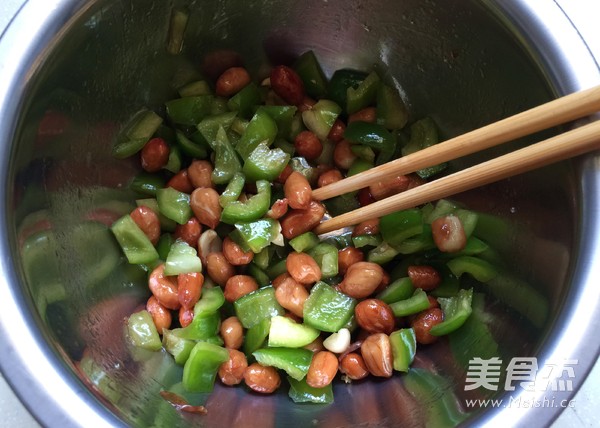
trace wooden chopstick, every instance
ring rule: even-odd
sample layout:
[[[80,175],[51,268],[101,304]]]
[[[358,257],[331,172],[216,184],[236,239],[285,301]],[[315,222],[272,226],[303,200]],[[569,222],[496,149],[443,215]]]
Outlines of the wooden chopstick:
[[[600,149],[600,121],[596,121],[521,149],[414,188],[363,207],[322,222],[314,231],[318,234],[330,232],[346,226],[354,225],[366,220],[379,217],[396,211],[413,207],[481,186],[562,160],[595,150]]]
[[[366,187],[379,181],[399,175],[404,175],[431,166],[483,150],[517,138],[580,118],[587,116],[600,110],[600,85],[586,90],[570,94],[454,138],[392,161],[356,175],[314,190],[312,194],[313,198],[319,200],[324,200]]]

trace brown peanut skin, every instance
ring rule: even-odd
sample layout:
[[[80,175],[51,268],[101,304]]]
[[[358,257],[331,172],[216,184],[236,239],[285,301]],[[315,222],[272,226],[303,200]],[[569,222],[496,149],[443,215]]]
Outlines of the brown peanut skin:
[[[153,270],[149,276],[148,284],[151,292],[156,298],[160,304],[169,309],[175,310],[180,308],[176,277],[172,276],[164,276],[164,264],[161,264]]]
[[[231,67],[223,72],[216,81],[215,92],[217,96],[226,97],[230,97],[238,92],[251,82],[251,78],[247,70],[242,67]]]
[[[161,231],[160,221],[157,214],[151,209],[145,206],[139,206],[130,213],[131,218],[144,233],[154,246],[156,245],[160,237]]]
[[[151,316],[158,332],[161,336],[163,333],[163,329],[167,329],[170,328],[172,321],[172,316],[170,311],[162,305],[158,301],[155,296],[151,296],[148,300],[146,304],[146,309]]]
[[[194,272],[181,274],[177,275],[178,293],[179,301],[182,307],[186,309],[193,308],[200,298],[202,288],[204,281],[204,277],[202,273]]]
[[[225,286],[226,282],[235,275],[235,268],[228,261],[225,257],[222,252],[214,252],[209,254],[206,258],[207,262],[206,265],[206,269],[209,276],[215,283],[221,286]]]
[[[150,140],[145,144],[141,151],[141,164],[143,169],[148,172],[156,172],[163,168],[167,163],[169,158],[170,148],[164,139],[156,137]]]
[[[446,216],[435,219],[431,224],[433,239],[436,245],[440,251],[450,253],[462,250],[466,245],[467,239],[463,225],[459,218],[455,216]]]
[[[436,307],[422,311],[412,319],[411,325],[415,333],[416,341],[421,344],[430,344],[436,342],[439,338],[430,334],[431,328],[443,321],[443,313],[441,309]]]
[[[248,366],[246,356],[241,352],[236,349],[228,348],[229,356],[229,360],[221,364],[218,371],[218,375],[221,382],[226,385],[231,386],[239,384],[244,380],[244,374]]]
[[[330,384],[336,376],[339,365],[338,359],[335,354],[329,351],[319,351],[313,355],[306,378],[306,383],[310,386],[316,388],[322,388]]]
[[[226,300],[231,303],[235,302],[238,299],[253,291],[255,291],[259,288],[257,283],[252,276],[245,275],[234,275],[228,279],[225,285],[224,290],[224,295]]]
[[[343,140],[346,127],[346,125],[340,119],[336,119],[327,137],[331,142],[337,143]]]
[[[280,375],[276,369],[272,367],[263,366],[258,363],[253,363],[246,368],[244,372],[244,381],[249,388],[256,392],[267,394],[273,393],[280,385],[281,381]]]
[[[411,281],[415,288],[420,288],[426,291],[430,291],[435,289],[440,285],[442,280],[440,275],[438,271],[434,268],[430,266],[426,265],[414,265],[407,268],[408,275]]]
[[[321,279],[322,275],[320,268],[314,259],[306,253],[291,252],[287,257],[286,262],[286,268],[291,277],[300,284],[307,285],[313,284]]]
[[[364,378],[368,376],[369,372],[364,361],[364,360],[360,354],[352,352],[347,354],[341,359],[340,363],[339,370],[343,373],[349,378],[353,380],[359,380]]]
[[[225,347],[231,349],[238,349],[242,346],[244,338],[243,326],[239,320],[236,316],[232,316],[222,321],[220,328],[220,334],[224,342]]]
[[[220,205],[218,192],[211,188],[197,188],[192,193],[190,199],[190,205],[195,216],[199,221],[201,223],[212,229],[216,228],[220,221],[222,209]]]
[[[359,326],[369,333],[382,333],[389,334],[393,332],[395,325],[395,318],[392,310],[389,305],[381,300],[371,298],[359,302],[355,308],[355,317]]]
[[[199,221],[196,217],[191,217],[184,225],[178,224],[173,233],[174,239],[180,239],[184,241],[189,245],[194,248],[196,248],[198,244],[198,240],[202,232],[202,226]]]
[[[279,199],[274,202],[270,210],[266,213],[267,217],[277,220],[284,216],[288,212],[289,204],[287,198],[282,198],[284,199]]]
[[[286,102],[292,105],[300,105],[304,100],[305,94],[304,85],[301,79],[298,75],[292,68],[282,65],[273,68],[270,74],[270,80],[271,86],[275,93]]]
[[[362,261],[352,264],[348,269],[344,278],[340,285],[341,291],[350,296],[359,299],[367,297],[377,289],[384,277],[383,269],[375,263]]]
[[[254,254],[252,251],[244,252],[240,246],[228,237],[223,240],[223,248],[222,250],[225,257],[233,266],[237,266],[246,265],[250,263],[253,259]]]
[[[352,114],[348,117],[348,124],[356,121],[360,121],[364,122],[373,123],[376,121],[377,116],[376,107],[367,107],[363,109],[356,112]]]
[[[299,156],[303,157],[310,161],[317,159],[321,154],[323,149],[323,145],[319,139],[316,134],[308,130],[304,130],[297,134],[294,140],[294,145],[296,152]]]
[[[209,187],[214,187],[212,180],[213,167],[210,161],[204,160],[193,160],[187,169],[188,173],[188,177],[194,188]]]
[[[277,287],[275,287],[275,296],[277,301],[283,308],[288,310],[298,317],[302,318],[303,314],[304,304],[309,295],[307,289],[302,285],[297,282],[290,276],[289,278],[279,283]]]
[[[411,182],[408,176],[402,175],[396,176],[379,181],[369,186],[369,190],[372,196],[376,200],[381,200],[405,191],[408,190],[409,186]]]
[[[323,187],[330,184],[340,181],[344,178],[343,177],[340,171],[336,169],[331,169],[320,174],[317,183],[318,187]]]
[[[304,175],[294,170],[289,176],[284,185],[284,194],[290,208],[295,209],[305,209],[309,208],[312,197],[312,190],[310,184]]]
[[[352,236],[371,235],[378,234],[380,230],[379,225],[380,221],[378,217],[374,219],[366,220],[360,223],[353,228]]]
[[[364,253],[360,249],[353,247],[347,247],[343,249],[338,251],[338,271],[340,275],[345,275],[349,267],[354,264],[359,262],[364,261]]]
[[[379,377],[391,377],[393,372],[393,360],[390,341],[388,336],[383,333],[377,333],[369,336],[364,340],[361,346],[361,353],[368,371],[373,375]]]
[[[186,169],[182,169],[177,173],[167,182],[166,187],[171,187],[174,189],[184,193],[190,194],[193,192],[194,188],[190,180]]]
[[[178,314],[178,319],[181,326],[181,327],[185,327],[189,325],[192,321],[194,316],[194,312],[193,308],[188,308],[188,309],[181,307],[180,308]]]
[[[357,157],[352,151],[350,142],[344,139],[336,144],[333,155],[333,159],[336,166],[341,169],[346,170],[350,168]]]
[[[312,199],[308,209],[300,210],[290,210],[281,220],[282,234],[287,239],[291,239],[303,233],[311,230],[319,224],[325,213],[325,208],[323,204]]]

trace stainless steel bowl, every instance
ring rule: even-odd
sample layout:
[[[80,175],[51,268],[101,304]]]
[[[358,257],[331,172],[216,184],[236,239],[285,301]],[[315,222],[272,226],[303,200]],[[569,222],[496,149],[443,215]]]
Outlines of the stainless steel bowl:
[[[554,1],[547,0],[483,1],[359,0],[252,1],[28,0],[0,39],[0,156],[4,194],[1,207],[0,365],[6,378],[34,416],[46,426],[153,426],[156,411],[164,405],[157,392],[181,375],[165,354],[134,355],[122,341],[122,319],[144,299],[143,277],[134,282],[124,265],[116,263],[116,251],[104,230],[84,228],[87,220],[124,209],[130,197],[125,188],[137,167],[111,159],[110,148],[117,129],[141,106],[159,108],[178,84],[201,69],[203,55],[216,50],[236,50],[249,68],[259,74],[268,63],[288,62],[307,49],[314,49],[328,74],[341,67],[370,68],[375,64],[385,70],[385,78],[399,86],[414,119],[428,114],[437,121],[445,137],[456,135],[551,99],[599,83],[600,71],[584,42]],[[507,227],[495,243],[511,267],[511,274],[532,285],[534,299],[515,307],[514,293],[488,295],[484,321],[506,363],[513,357],[536,357],[541,370],[558,361],[577,360],[571,388],[561,391],[503,391],[502,383],[494,397],[510,400],[554,400],[556,407],[516,405],[497,408],[465,408],[465,359],[482,346],[482,337],[473,336],[458,353],[445,341],[422,351],[416,365],[422,378],[396,375],[392,380],[335,386],[336,403],[328,407],[293,405],[284,394],[259,398],[239,389],[218,388],[209,400],[209,416],[190,418],[167,412],[170,425],[235,426],[383,426],[456,424],[530,426],[548,425],[560,413],[562,400],[570,400],[597,359],[600,299],[598,157],[589,155],[458,196],[479,211],[499,217]],[[192,13],[182,54],[173,58],[164,50],[171,5],[188,6]],[[454,170],[552,133],[552,131],[452,163]],[[85,351],[96,360],[96,378],[86,378],[79,363]],[[35,230],[47,230],[38,241],[23,242]],[[539,316],[540,297],[548,303],[547,316]]]

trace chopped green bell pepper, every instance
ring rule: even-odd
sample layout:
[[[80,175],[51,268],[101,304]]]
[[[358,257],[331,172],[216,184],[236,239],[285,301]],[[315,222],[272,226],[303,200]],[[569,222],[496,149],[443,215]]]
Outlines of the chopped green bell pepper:
[[[176,141],[180,149],[185,155],[195,159],[206,159],[208,156],[208,144],[202,138],[202,142],[196,142],[189,138],[180,130],[175,130],[176,137]]]
[[[392,350],[393,362],[393,368],[397,371],[408,372],[410,366],[413,362],[417,347],[416,338],[413,328],[411,328],[397,330],[391,333],[389,337]]]
[[[282,316],[274,316],[271,320],[268,343],[269,347],[299,348],[307,345],[313,341],[319,336],[320,332],[316,329],[307,325],[297,323],[289,318]]]
[[[338,104],[346,111],[347,95],[348,88],[357,88],[363,80],[367,77],[367,73],[360,71],[348,69],[341,69],[336,71],[335,71],[330,80],[328,86],[328,97]]]
[[[293,66],[294,69],[303,82],[307,95],[316,99],[321,99],[327,94],[327,80],[323,71],[313,51],[309,50],[302,54],[295,62]]]
[[[355,299],[347,295],[336,290],[324,282],[319,281],[314,285],[304,305],[303,317],[306,324],[322,331],[329,332],[337,332],[346,325],[354,313],[354,309],[357,303]]]
[[[437,129],[435,122],[430,118],[424,118],[411,125],[410,130],[410,139],[406,145],[402,148],[402,155],[406,156],[415,152],[431,146],[437,144],[439,141]],[[446,162],[416,171],[417,174],[422,178],[426,179],[442,171],[447,167],[447,163]]]
[[[198,342],[192,350],[184,366],[182,383],[185,389],[190,392],[209,392],[213,391],[215,378],[220,365],[229,360],[229,352],[225,348],[206,342]]]
[[[155,248],[149,239],[128,214],[119,219],[112,225],[111,229],[129,262],[133,264],[142,264],[151,263],[159,259],[159,255]]]
[[[408,111],[404,103],[397,90],[391,87],[382,84],[378,87],[376,100],[377,108],[377,123],[381,124],[389,130],[395,130],[403,128],[406,124],[408,120]]]
[[[236,149],[244,161],[260,143],[264,142],[268,147],[272,144],[276,137],[278,131],[276,123],[266,111],[258,109],[250,121],[236,148]]]
[[[214,97],[211,95],[201,95],[174,99],[165,103],[167,115],[172,122],[177,124],[195,126],[205,117],[210,113]]]
[[[376,163],[379,165],[391,160],[396,148],[397,143],[395,134],[387,130],[384,126],[379,124],[359,121],[349,123],[344,133],[344,138],[354,144],[361,144],[373,148],[379,152]]]
[[[247,178],[252,181],[263,180],[273,181],[279,176],[290,160],[290,155],[279,148],[269,149],[268,145],[264,142],[257,145],[244,162],[243,171]]]
[[[332,127],[342,110],[340,106],[331,100],[321,99],[308,110],[302,112],[302,120],[305,126],[311,131],[316,134],[320,140],[325,140],[327,137]]]
[[[290,246],[297,252],[305,252],[317,246],[320,241],[318,236],[314,233],[309,231],[291,239],[289,242]]]
[[[167,329],[163,329],[163,335],[162,344],[166,351],[172,354],[177,365],[184,365],[196,343],[195,341],[188,339],[181,338],[171,330]]]
[[[234,306],[237,317],[245,328],[250,328],[266,318],[271,318],[275,316],[284,314],[284,309],[280,306],[275,297],[275,291],[272,286],[264,287],[245,295],[234,302]]]
[[[367,256],[367,261],[375,263],[382,265],[387,263],[393,260],[399,253],[396,249],[387,242],[383,241],[380,245],[370,250]]]
[[[182,225],[186,223],[193,215],[190,205],[190,195],[176,190],[170,187],[166,188],[156,190],[156,197],[161,215],[162,214],[166,217]]]
[[[498,275],[496,268],[488,262],[480,258],[469,256],[459,256],[447,262],[447,265],[450,270],[456,277],[460,277],[462,274],[467,273],[474,277],[477,280],[485,283],[490,281]]]
[[[334,245],[327,243],[321,243],[307,252],[316,261],[320,268],[322,274],[322,278],[331,278],[338,275],[338,249]]]
[[[438,301],[444,313],[444,321],[432,327],[429,333],[434,336],[439,336],[448,334],[454,331],[463,325],[466,320],[471,314],[472,311],[471,306],[473,293],[472,289],[467,290],[461,289],[456,297],[444,298],[438,298]]]
[[[310,350],[302,348],[269,347],[260,349],[251,354],[256,358],[257,362],[265,366],[269,366],[284,370],[289,376],[296,380],[300,380],[304,378],[308,372],[313,354]]]
[[[403,277],[394,281],[390,284],[387,287],[377,294],[376,298],[381,300],[388,304],[394,303],[403,300],[410,298],[413,293],[415,289],[409,277]]]
[[[265,105],[266,106],[261,106],[256,110],[259,111],[266,112],[275,122],[277,126],[277,136],[281,139],[291,139],[292,124],[297,110],[297,106],[287,106]]]
[[[381,217],[380,222],[380,231],[384,241],[393,246],[398,245],[407,239],[423,233],[423,221],[420,209],[414,208],[395,212]]]
[[[151,315],[146,309],[129,315],[127,326],[128,326],[128,335],[132,343],[137,347],[154,351],[158,351],[162,348],[162,344]]]
[[[198,81],[194,81],[187,84],[178,89],[178,94],[179,92],[180,97],[190,97],[204,95],[208,95],[212,94],[211,88],[206,80],[200,80]]]
[[[232,239],[246,251],[251,250],[256,254],[266,247],[276,239],[280,233],[281,227],[278,221],[266,218],[250,222],[238,222],[234,224],[235,229],[231,234]]]
[[[242,167],[237,155],[227,136],[226,130],[222,127],[219,127],[215,140],[215,151],[214,168],[211,175],[212,181],[216,184],[225,184],[229,182],[237,172],[241,171]]]
[[[133,155],[142,149],[147,142],[151,139],[153,135],[159,128],[163,122],[162,118],[152,111],[144,110],[137,113],[133,117],[119,134],[116,142],[112,149],[112,155],[119,159],[123,159]]]
[[[200,259],[197,255],[197,251],[186,242],[179,239],[173,243],[171,247],[165,262],[164,275],[168,276],[196,272],[202,272],[202,263]]]
[[[270,331],[271,318],[264,318],[258,322],[251,327],[247,329],[246,334],[244,338],[244,342],[243,349],[246,356],[250,356],[254,352],[264,346]]]
[[[347,87],[347,99],[346,110],[348,114],[352,114],[360,110],[373,104],[375,101],[381,80],[376,72],[372,71],[356,88],[352,87]]]
[[[221,195],[220,194],[219,200],[221,207],[224,207],[230,203],[238,200],[244,188],[245,184],[245,176],[240,172],[236,172],[233,176],[227,185],[227,186]]]
[[[289,393],[288,394],[294,403],[307,403],[326,404],[330,404],[334,402],[332,382],[325,387],[321,388],[315,388],[308,385],[305,379],[300,380],[296,380],[288,376],[288,382],[290,385]]]
[[[138,193],[154,197],[156,194],[157,190],[165,187],[165,180],[161,175],[144,172],[141,172],[133,179],[129,187],[132,190]]]
[[[262,95],[257,85],[253,82],[251,82],[228,100],[227,105],[230,111],[237,111],[240,117],[249,119],[253,115],[253,111],[257,105],[261,103],[262,99]]]
[[[228,224],[234,224],[238,222],[249,222],[260,219],[270,209],[271,195],[271,185],[269,181],[263,180],[256,181],[256,185],[258,193],[244,202],[238,201],[234,201],[227,204],[223,209],[221,217],[221,221]]]
[[[380,233],[375,235],[364,235],[356,236],[352,237],[352,241],[355,248],[373,247],[377,247],[382,243],[382,239]]]
[[[415,314],[424,310],[429,307],[429,301],[426,293],[421,288],[417,288],[414,293],[410,298],[398,301],[389,305],[392,311],[396,317],[400,317]]]
[[[213,150],[216,148],[217,142],[217,134],[220,128],[228,130],[236,117],[238,112],[227,112],[224,113],[212,115],[205,118],[196,126],[200,134]]]

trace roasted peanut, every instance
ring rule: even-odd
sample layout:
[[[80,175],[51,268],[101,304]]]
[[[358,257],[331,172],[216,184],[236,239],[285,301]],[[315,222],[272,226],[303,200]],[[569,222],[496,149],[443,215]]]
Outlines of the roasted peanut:
[[[467,240],[463,225],[459,217],[453,215],[449,215],[434,220],[431,225],[433,239],[438,249],[443,252],[456,252],[462,250],[465,246]]]
[[[342,169],[347,170],[352,166],[357,157],[352,151],[350,142],[344,139],[337,143],[334,149],[333,158],[334,162],[336,166]]]
[[[367,297],[375,291],[383,279],[383,269],[376,263],[362,261],[352,264],[348,269],[340,285],[341,291],[350,296],[358,299]]]
[[[251,77],[245,68],[241,67],[231,67],[223,72],[218,78],[215,85],[215,92],[217,96],[226,97],[230,97],[238,92],[251,82]]]
[[[352,233],[352,236],[370,235],[374,235],[379,233],[379,218],[374,218],[376,219],[372,219],[364,221],[355,226]]]
[[[289,204],[287,198],[282,198],[284,199],[279,199],[275,201],[266,215],[268,217],[276,220],[284,216],[288,211]]]
[[[373,123],[376,121],[377,115],[375,107],[367,107],[354,113],[348,116],[348,124],[353,123],[351,122],[359,121]]]
[[[228,349],[229,353],[229,359],[220,366],[218,371],[218,375],[221,382],[226,385],[231,386],[241,383],[244,378],[244,374],[248,366],[246,356],[241,352],[236,349]]]
[[[148,172],[157,172],[167,164],[169,158],[170,150],[169,146],[164,139],[156,137],[150,140],[145,144],[141,151],[141,164],[143,169]]]
[[[415,288],[420,288],[426,291],[430,291],[438,287],[441,283],[441,277],[438,271],[434,268],[430,266],[426,265],[422,265],[416,266],[414,265],[407,268],[408,276]]]
[[[275,296],[278,303],[284,308],[288,310],[302,319],[303,315],[304,304],[309,295],[309,294],[305,287],[297,282],[290,276],[289,279],[279,283],[275,290]]]
[[[207,266],[207,258],[209,254],[216,252],[222,252],[223,247],[222,240],[214,230],[208,229],[201,234],[198,240],[198,255],[201,259],[203,266]]]
[[[194,214],[200,222],[212,229],[215,229],[220,220],[222,209],[219,200],[219,195],[216,190],[209,188],[197,188],[192,193],[190,199],[190,205]]]
[[[177,276],[178,294],[179,301],[182,307],[186,309],[193,308],[200,298],[202,288],[204,281],[204,277],[202,273],[196,272],[189,273],[182,273]]]
[[[225,285],[224,289],[224,293],[225,299],[229,302],[233,303],[238,299],[249,293],[258,289],[258,285],[255,279],[248,275],[234,275],[228,279]]]
[[[331,169],[326,171],[319,175],[317,183],[318,187],[322,187],[339,181],[343,179],[343,177],[340,171],[336,169]]]
[[[368,376],[369,372],[364,361],[363,357],[357,353],[352,352],[343,356],[340,362],[339,370],[343,373],[350,379],[355,380],[359,380],[364,378]]]
[[[441,307],[440,306],[438,301],[435,297],[428,295],[429,307],[428,309],[437,308]]]
[[[346,127],[346,125],[340,119],[336,119],[331,129],[330,130],[327,138],[333,142],[337,143],[344,139],[343,138]]]
[[[303,82],[296,72],[292,68],[281,65],[273,68],[270,74],[270,80],[271,86],[275,93],[286,102],[292,105],[298,105],[303,102],[305,95]]]
[[[279,373],[275,368],[268,366],[263,366],[258,363],[253,363],[246,368],[244,372],[244,381],[249,388],[256,392],[268,394],[273,392],[280,386],[281,380]]]
[[[303,233],[311,230],[319,224],[325,213],[325,208],[323,204],[317,201],[313,200],[310,203],[309,208],[304,210],[290,210],[281,220],[282,234],[286,239],[290,239]]]
[[[238,349],[242,346],[244,338],[243,333],[243,326],[239,320],[236,316],[232,316],[222,321],[220,328],[220,334],[223,340],[224,344],[226,348],[234,349]]]
[[[278,182],[282,184],[285,183],[285,182],[289,176],[293,171],[292,167],[289,164],[285,166],[285,167],[280,174],[277,179],[277,183]]]
[[[194,248],[197,248],[199,238],[202,232],[202,227],[200,223],[197,218],[193,216],[183,225],[179,224],[176,227],[173,233],[174,238],[183,240],[189,245]]]
[[[312,109],[312,107],[316,104],[315,100],[305,95],[301,103],[297,105],[299,113],[300,112],[301,113],[308,110]]]
[[[355,308],[355,317],[359,326],[370,333],[382,333],[389,334],[393,332],[395,325],[395,318],[390,306],[381,300],[371,298],[359,302]]]
[[[359,190],[357,198],[360,206],[363,207],[375,202],[375,200],[371,194],[369,188],[364,188],[360,190]]]
[[[210,187],[214,187],[212,180],[212,176],[213,168],[212,164],[206,160],[193,160],[187,169],[189,179],[192,184],[194,188]]]
[[[229,237],[225,237],[222,244],[222,251],[225,257],[229,262],[231,264],[235,266],[247,265],[249,263],[253,260],[254,253],[251,251],[244,252],[242,248]]]
[[[377,333],[369,336],[364,340],[361,346],[361,353],[368,371],[373,375],[379,377],[392,377],[393,361],[392,352],[389,337],[383,333]]]
[[[130,213],[131,218],[144,233],[154,246],[160,238],[161,230],[160,221],[157,214],[151,209],[145,206],[139,206]]]
[[[404,175],[399,175],[379,181],[369,186],[369,190],[372,196],[376,200],[381,200],[402,192],[407,190],[410,183],[410,179]]]
[[[294,145],[296,152],[299,156],[303,157],[310,161],[316,159],[322,154],[323,146],[316,134],[308,130],[304,130],[297,134],[294,140]]]
[[[185,309],[187,308],[180,307],[178,314],[179,324],[180,322],[181,327],[185,327],[189,325],[193,321],[194,315],[194,309],[192,308]]]
[[[356,263],[360,262],[364,260],[364,253],[360,249],[353,247],[346,247],[343,249],[338,251],[338,273],[344,276],[350,266]]]
[[[176,277],[172,276],[164,276],[164,264],[160,264],[150,273],[148,282],[150,290],[160,304],[169,309],[179,309],[180,305],[178,293]]]
[[[191,194],[194,188],[188,176],[187,169],[182,169],[177,173],[167,182],[166,187],[171,187],[174,189],[184,193]]]
[[[215,283],[221,286],[225,286],[228,280],[235,275],[235,268],[228,261],[225,257],[222,252],[212,252],[206,257],[207,261],[206,265],[206,269],[209,276]]]
[[[312,284],[320,280],[322,274],[319,266],[312,257],[305,253],[291,252],[287,257],[286,264],[286,268],[291,277],[300,284],[307,285]]]
[[[422,311],[412,319],[411,325],[415,333],[416,341],[421,344],[430,344],[438,340],[438,337],[430,334],[431,328],[443,321],[443,313],[441,309],[436,307]]]
[[[309,350],[314,353],[325,350],[323,343],[323,338],[320,336],[314,340],[310,343],[308,345],[304,346],[304,348]]]
[[[312,190],[310,185],[305,176],[295,170],[289,176],[284,185],[284,193],[289,205],[292,209],[305,209],[309,208],[312,196]]]
[[[159,334],[163,335],[163,329],[167,329],[170,328],[172,321],[172,316],[170,310],[161,305],[155,296],[151,296],[148,300],[146,304],[146,309],[152,317],[155,326]]]
[[[310,386],[316,388],[322,388],[330,384],[337,374],[339,362],[335,354],[329,351],[321,351],[314,354],[306,377],[306,383]]]
[[[282,284],[289,281],[294,283],[298,283],[286,272],[285,272],[275,277],[272,281],[272,285],[275,289],[279,287]]]

